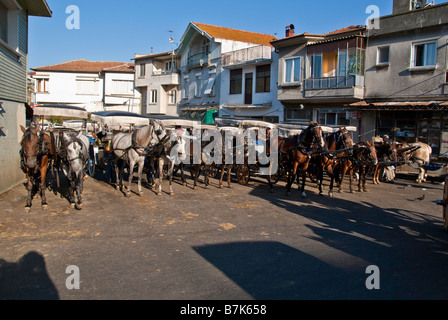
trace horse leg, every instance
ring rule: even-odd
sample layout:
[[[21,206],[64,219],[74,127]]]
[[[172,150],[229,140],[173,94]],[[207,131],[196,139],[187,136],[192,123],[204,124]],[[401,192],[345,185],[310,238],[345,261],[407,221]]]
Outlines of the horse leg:
[[[174,195],[174,193],[172,185],[173,178],[174,172],[174,161],[170,161],[169,163],[168,172],[167,172],[169,180],[169,193],[170,195]]]
[[[350,193],[354,193],[354,191],[352,185],[353,177],[355,168],[351,168],[349,174],[349,191]]]
[[[289,195],[291,191],[291,189],[292,183],[293,183],[297,173],[298,162],[294,162],[292,167],[288,175],[288,182],[286,186],[287,189],[286,194],[287,195]]]
[[[209,184],[209,177],[210,165],[204,164],[204,177],[205,187],[207,188]]]
[[[344,178],[347,173],[348,170],[349,172],[349,177],[350,181],[351,182],[353,173],[352,174],[351,170],[347,164],[344,164],[342,170],[341,174],[339,178],[338,192],[341,193],[343,192],[342,187]],[[351,183],[350,183],[350,184],[351,187]]]
[[[26,187],[28,192],[25,209],[27,212],[31,209],[32,201],[32,192],[33,186],[32,179],[29,172],[27,174],[27,183]],[[29,170],[28,168],[27,170]]]
[[[143,194],[142,185],[142,180],[144,165],[144,157],[140,157],[138,161],[138,189],[139,195],[141,195]]]
[[[322,188],[324,173],[324,169],[323,165],[318,165],[317,171],[317,175],[316,176],[318,180],[318,183],[319,195],[323,195],[323,192]]]
[[[40,184],[41,200],[42,207],[44,210],[47,209],[48,205],[46,201],[45,188],[46,190],[46,180],[47,166],[43,166],[45,167],[41,168],[41,180]]]
[[[228,164],[227,166],[226,164],[227,170],[227,179],[228,187],[231,188],[231,168],[232,168],[230,164]]]
[[[82,196],[83,184],[83,173],[81,172],[80,171],[76,180],[76,190],[77,200],[78,200],[75,205],[76,209],[81,209],[83,204]]]
[[[219,188],[223,188],[222,182],[223,184],[224,171],[227,170],[227,165],[223,164],[221,166],[221,173],[219,183]],[[230,185],[229,186],[230,188]]]
[[[306,171],[304,168],[302,171],[302,177],[301,192],[301,197],[303,198],[307,198],[307,196],[305,192],[306,175]],[[297,175],[297,181],[299,185],[299,175]]]
[[[180,163],[179,166],[181,173],[181,177],[182,185],[186,186],[187,184],[184,174],[184,164],[182,163]]]
[[[158,161],[157,177],[156,182],[157,180],[157,191],[158,189],[157,195],[160,196],[162,195],[162,189],[163,171],[164,161],[160,158]]]
[[[69,200],[70,206],[71,208],[75,208],[75,203],[76,203],[75,199],[75,195],[74,195],[76,187],[76,177],[73,177],[72,175],[70,182],[69,180],[69,185],[68,189],[69,193]]]
[[[131,192],[131,186],[133,178],[133,173],[135,164],[135,160],[131,159],[129,159],[129,172],[128,170],[129,176],[128,181],[128,185],[126,193],[126,196],[130,196]]]

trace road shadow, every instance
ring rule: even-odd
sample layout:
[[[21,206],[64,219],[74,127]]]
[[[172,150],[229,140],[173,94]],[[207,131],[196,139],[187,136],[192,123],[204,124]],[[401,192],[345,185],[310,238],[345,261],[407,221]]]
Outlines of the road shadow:
[[[355,273],[351,270],[346,270],[335,267],[317,258],[282,243],[273,241],[262,241],[258,242],[235,242],[193,247],[195,251],[221,271],[256,300],[324,300],[349,298],[360,299],[366,296],[350,297],[354,290],[358,292],[365,287],[365,275],[361,272]]]
[[[0,258],[0,300],[59,300],[59,294],[55,286],[51,280],[47,272],[44,257],[40,254],[31,250],[16,262],[8,262]]]
[[[404,209],[397,200],[397,206],[385,207],[380,200],[386,194],[378,194],[378,200],[362,200],[354,195],[354,201],[339,198],[323,197],[311,192],[306,202],[298,196],[286,196],[283,188],[279,186],[274,193],[267,192],[265,185],[261,184],[250,191],[251,195],[268,201],[274,205],[307,219],[304,225],[310,232],[301,232],[292,236],[300,237],[319,242],[326,248],[335,249],[354,261],[363,261],[364,270],[368,265],[377,265],[381,271],[382,286],[378,296],[381,299],[448,299],[448,279],[440,270],[440,265],[448,264],[448,238],[440,220],[432,215],[427,214],[417,205],[412,209]],[[366,294],[365,289],[349,296],[355,299]],[[384,192],[393,197],[393,190]],[[341,293],[342,298],[346,297],[346,293]]]

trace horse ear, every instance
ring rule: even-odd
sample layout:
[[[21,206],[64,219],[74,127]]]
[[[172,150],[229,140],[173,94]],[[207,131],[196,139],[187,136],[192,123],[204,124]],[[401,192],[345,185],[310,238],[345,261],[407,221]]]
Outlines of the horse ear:
[[[26,131],[26,130],[21,124],[20,127],[23,133],[27,132]]]

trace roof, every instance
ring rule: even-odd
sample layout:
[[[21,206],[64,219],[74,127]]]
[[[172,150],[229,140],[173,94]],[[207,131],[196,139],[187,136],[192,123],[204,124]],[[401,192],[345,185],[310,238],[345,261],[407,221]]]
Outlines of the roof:
[[[350,26],[332,31],[327,33],[321,34],[311,34],[307,32],[288,37],[285,37],[272,42],[273,45],[278,47],[282,46],[295,44],[297,42],[309,42],[313,43],[318,42],[336,40],[356,35],[362,35],[366,29],[366,25],[350,25]]]
[[[367,28],[366,27],[365,25],[351,25],[351,26],[339,29],[325,34],[326,35],[333,35],[337,34],[350,32],[355,31],[361,31]]]
[[[52,17],[52,12],[49,7],[46,1],[47,0],[19,0],[20,5],[25,8],[27,9],[28,15],[34,16],[51,17]]]
[[[88,61],[84,59],[78,59],[80,60],[75,60],[52,65],[33,68],[30,69],[35,71],[39,71],[78,72],[92,72],[98,73],[103,71],[116,72],[125,72],[134,73],[134,64],[125,62],[99,61]]]
[[[278,39],[272,35],[246,31],[225,27],[216,26],[197,22],[192,22],[197,28],[205,32],[212,38],[217,38],[230,40],[263,45],[272,46],[270,42]]]
[[[136,56],[132,59],[130,60],[136,60],[147,59],[165,57],[165,56],[167,57],[172,55],[172,51],[169,51],[165,52],[150,54],[136,54]]]

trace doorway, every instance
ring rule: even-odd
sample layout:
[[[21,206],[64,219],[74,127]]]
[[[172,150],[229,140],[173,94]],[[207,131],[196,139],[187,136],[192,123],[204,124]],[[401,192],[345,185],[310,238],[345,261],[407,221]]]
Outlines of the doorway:
[[[244,104],[252,104],[252,100],[253,84],[253,73],[246,73],[245,76],[245,93]]]

